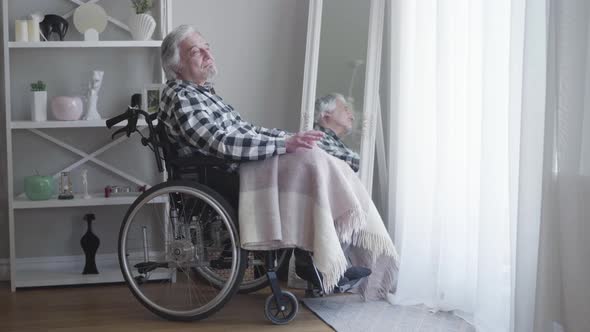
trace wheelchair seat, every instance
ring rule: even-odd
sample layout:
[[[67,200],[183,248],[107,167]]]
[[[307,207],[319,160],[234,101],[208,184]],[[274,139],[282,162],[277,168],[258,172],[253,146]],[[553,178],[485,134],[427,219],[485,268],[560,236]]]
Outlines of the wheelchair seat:
[[[180,157],[168,137],[165,127],[162,123],[158,123],[155,129],[163,156],[163,162],[168,173],[168,178],[175,180],[190,180],[207,186],[220,193],[237,212],[239,197],[239,177],[237,173],[230,173],[222,169],[228,165],[228,161],[215,157],[203,155]]]

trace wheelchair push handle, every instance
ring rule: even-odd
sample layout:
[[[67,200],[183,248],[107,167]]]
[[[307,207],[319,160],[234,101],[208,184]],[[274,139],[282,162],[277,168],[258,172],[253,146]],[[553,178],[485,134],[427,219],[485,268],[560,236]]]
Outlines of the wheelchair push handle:
[[[159,172],[163,172],[162,161],[162,157],[160,153],[160,148],[156,132],[153,121],[157,119],[157,113],[150,114],[142,110],[137,106],[129,106],[125,112],[112,118],[107,120],[106,123],[107,128],[110,129],[117,124],[126,120],[128,121],[127,125],[113,133],[111,137],[114,139],[117,135],[125,133],[128,138],[133,132],[139,132],[142,137],[141,141],[143,145],[149,147],[154,153],[158,169]],[[149,131],[149,136],[145,138],[137,128],[137,124],[139,116],[143,116],[147,124]]]

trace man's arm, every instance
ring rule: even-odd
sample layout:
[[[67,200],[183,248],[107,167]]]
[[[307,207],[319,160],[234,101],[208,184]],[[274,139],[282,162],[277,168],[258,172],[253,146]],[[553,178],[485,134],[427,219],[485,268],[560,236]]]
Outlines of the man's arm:
[[[177,95],[175,99],[173,114],[180,126],[180,130],[184,137],[191,145],[224,159],[240,161],[265,159],[277,155],[286,153],[286,137],[272,137],[258,133],[254,133],[241,126],[241,121],[236,121],[235,125],[230,125],[225,128],[218,125],[214,120],[214,115],[203,103],[198,101],[197,98],[183,97]]]
[[[272,137],[283,137],[288,134],[286,133],[288,132],[279,129],[273,128],[271,129],[260,126],[256,126],[252,125],[253,130],[260,134],[265,135]]]
[[[354,172],[358,172],[360,165],[360,157],[357,153],[353,151],[348,148],[339,146],[333,142],[327,142],[326,140],[322,140],[318,142],[318,146],[329,154],[333,156],[346,162],[351,168]]]

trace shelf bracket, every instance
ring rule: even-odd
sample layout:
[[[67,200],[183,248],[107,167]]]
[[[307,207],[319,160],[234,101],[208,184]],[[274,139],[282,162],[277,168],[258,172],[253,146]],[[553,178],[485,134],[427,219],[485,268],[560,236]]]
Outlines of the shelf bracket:
[[[37,129],[29,129],[29,131],[61,147],[82,157],[81,159],[65,168],[59,172],[53,175],[56,179],[60,174],[61,172],[70,171],[80,166],[88,161],[90,161],[107,170],[139,186],[150,186],[147,183],[121,170],[98,159],[96,157],[113,147],[128,139],[126,136],[121,137],[116,140],[109,143],[89,154],[70,145]]]

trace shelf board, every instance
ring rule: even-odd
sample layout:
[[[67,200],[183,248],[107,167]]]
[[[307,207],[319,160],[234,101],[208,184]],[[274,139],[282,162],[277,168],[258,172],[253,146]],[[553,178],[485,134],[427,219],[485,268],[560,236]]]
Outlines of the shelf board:
[[[70,264],[62,264],[58,263],[50,268],[43,266],[32,266],[34,265],[22,266],[17,264],[16,273],[17,276],[15,281],[16,287],[36,287],[66,285],[91,284],[123,282],[124,279],[117,261],[100,263],[102,262],[97,261],[97,268],[100,274],[93,274],[83,275],[81,272],[84,266],[84,262],[80,261],[77,267]],[[154,272],[149,279],[153,280],[169,279],[168,273],[160,272]]]
[[[106,129],[106,125],[105,120],[78,120],[74,121],[11,121],[11,129],[32,129],[55,128],[86,128],[95,127],[99,128],[101,127]],[[146,120],[138,120],[137,126],[147,126]],[[115,126],[120,127],[127,125],[127,121],[122,122]]]
[[[16,197],[13,202],[13,208],[18,209],[53,208],[72,207],[99,206],[124,205],[131,205],[138,196],[137,195],[121,196],[115,196],[106,198],[101,194],[92,194],[90,199],[83,199],[80,194],[76,194],[74,199],[66,200],[62,200],[55,198],[39,201],[32,201],[25,197],[21,196]],[[166,203],[164,199],[157,198],[149,203]]]
[[[135,41],[130,41],[55,41],[33,42],[8,42],[8,49],[33,48],[102,48],[100,47],[109,48],[131,48],[135,47],[140,48],[157,48],[161,46],[162,41],[158,40],[139,41]]]

